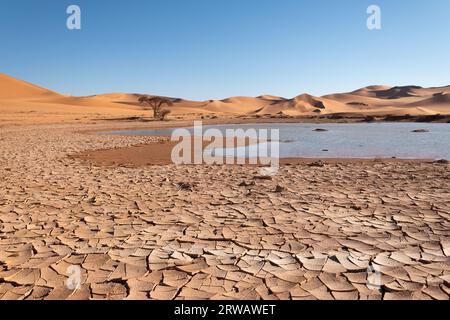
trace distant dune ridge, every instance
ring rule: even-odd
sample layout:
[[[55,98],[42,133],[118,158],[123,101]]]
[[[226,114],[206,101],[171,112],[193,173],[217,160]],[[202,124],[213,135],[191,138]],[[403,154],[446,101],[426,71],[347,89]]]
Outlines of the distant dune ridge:
[[[222,100],[192,101],[179,98],[171,98],[174,104],[170,108],[172,117],[197,117],[209,115],[222,116],[255,115],[264,116],[282,115],[291,116],[316,115],[325,115],[339,113],[355,113],[369,115],[421,115],[450,114],[450,86],[443,87],[425,88],[414,86],[391,87],[378,85],[365,87],[348,93],[338,93],[317,97],[305,93],[290,99],[269,95],[263,95],[256,97],[232,97]],[[81,121],[85,122],[100,119],[123,117],[135,117],[148,116],[148,112],[137,101],[143,94],[113,93],[82,97],[63,95],[52,91],[0,73],[0,124],[11,123],[48,123]]]

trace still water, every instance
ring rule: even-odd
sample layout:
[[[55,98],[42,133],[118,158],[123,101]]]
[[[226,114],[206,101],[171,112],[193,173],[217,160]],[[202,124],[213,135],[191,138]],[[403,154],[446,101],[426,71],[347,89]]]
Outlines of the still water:
[[[450,124],[424,123],[372,123],[350,124],[305,124],[269,124],[225,125],[203,126],[203,131],[213,127],[220,130],[225,134],[225,129],[279,129],[280,145],[280,158],[290,157],[321,158],[374,158],[381,157],[386,158],[395,157],[405,159],[450,159]],[[174,129],[156,129],[154,130],[139,130],[110,132],[106,134],[134,135],[170,135]],[[238,156],[244,156],[248,150],[244,147],[233,149],[214,150],[216,154],[227,154],[231,151],[236,152]],[[415,130],[425,130],[428,132],[412,132]],[[256,148],[255,144],[246,148]],[[327,131],[314,131],[320,128]],[[192,128],[187,129],[192,132]]]

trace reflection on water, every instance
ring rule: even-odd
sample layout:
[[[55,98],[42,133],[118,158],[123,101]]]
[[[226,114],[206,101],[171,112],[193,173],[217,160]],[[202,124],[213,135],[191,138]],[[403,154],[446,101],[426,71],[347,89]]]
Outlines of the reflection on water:
[[[406,159],[450,159],[450,124],[422,123],[363,123],[361,124],[260,124],[204,126],[203,131],[214,127],[225,133],[225,129],[280,129],[280,157],[333,158],[359,158],[394,157]],[[114,132],[111,134],[132,135],[170,135],[173,129],[162,129],[160,130],[142,130]],[[238,148],[231,150],[214,150],[215,154],[221,155],[236,151],[238,156],[246,155],[246,148],[256,148],[255,144],[247,147]],[[424,129],[428,132],[411,132]]]

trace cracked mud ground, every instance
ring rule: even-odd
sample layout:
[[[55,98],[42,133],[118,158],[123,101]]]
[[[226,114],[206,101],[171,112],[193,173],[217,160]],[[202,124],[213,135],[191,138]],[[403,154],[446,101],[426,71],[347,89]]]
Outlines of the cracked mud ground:
[[[437,299],[448,300],[450,292],[450,179],[449,166],[444,164],[381,161],[327,164],[324,168],[298,164],[284,166],[272,180],[256,179],[258,168],[239,166],[196,166],[98,167],[67,156],[82,151],[127,146],[154,140],[150,137],[115,137],[76,133],[82,129],[102,129],[100,125],[53,125],[0,128],[0,299]],[[82,285],[75,291],[65,286],[72,266],[80,266]],[[379,279],[380,289],[368,286],[368,266],[378,271],[370,276]]]

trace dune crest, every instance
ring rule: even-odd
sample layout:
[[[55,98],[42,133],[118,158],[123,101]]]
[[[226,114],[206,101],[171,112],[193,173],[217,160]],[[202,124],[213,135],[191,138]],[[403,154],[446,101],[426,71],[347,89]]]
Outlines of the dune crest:
[[[14,78],[4,74],[0,73],[0,99],[10,99],[31,97],[54,96],[60,96],[56,92],[43,88],[27,82]]]

